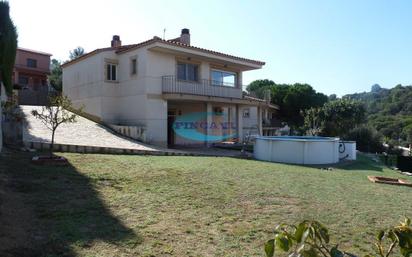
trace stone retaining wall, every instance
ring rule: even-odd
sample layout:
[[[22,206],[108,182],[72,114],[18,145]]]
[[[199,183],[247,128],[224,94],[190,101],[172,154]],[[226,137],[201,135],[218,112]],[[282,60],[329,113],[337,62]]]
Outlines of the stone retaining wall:
[[[153,150],[155,151],[147,150],[129,149],[119,148],[105,147],[83,146],[79,145],[59,144],[54,144],[53,150],[60,152],[85,153],[91,153],[114,154],[122,154],[145,155],[150,155],[173,156],[205,156],[204,154],[200,154],[192,153],[177,151],[165,151]],[[27,148],[39,150],[45,150],[45,151],[50,149],[50,143],[36,142],[24,142],[25,147]]]

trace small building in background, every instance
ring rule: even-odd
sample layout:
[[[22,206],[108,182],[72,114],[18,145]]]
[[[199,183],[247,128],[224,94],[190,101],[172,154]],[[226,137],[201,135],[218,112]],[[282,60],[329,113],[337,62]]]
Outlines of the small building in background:
[[[19,47],[16,52],[16,58],[13,73],[13,79],[14,87],[17,91],[17,95],[18,103],[24,105],[42,105],[47,102],[48,90],[48,84],[47,77],[50,73],[50,58],[51,54],[43,52],[21,48]]]

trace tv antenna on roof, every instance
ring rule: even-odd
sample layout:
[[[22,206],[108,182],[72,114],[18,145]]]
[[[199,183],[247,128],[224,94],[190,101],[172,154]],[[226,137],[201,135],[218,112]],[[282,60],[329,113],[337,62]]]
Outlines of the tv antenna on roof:
[[[163,31],[163,40],[165,40],[165,36],[166,28],[164,28]]]

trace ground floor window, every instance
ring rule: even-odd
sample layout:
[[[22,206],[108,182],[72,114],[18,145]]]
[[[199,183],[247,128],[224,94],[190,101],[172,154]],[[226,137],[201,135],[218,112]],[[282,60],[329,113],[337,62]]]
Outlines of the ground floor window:
[[[19,75],[18,79],[18,83],[21,85],[28,85],[29,83],[29,78],[27,76]]]

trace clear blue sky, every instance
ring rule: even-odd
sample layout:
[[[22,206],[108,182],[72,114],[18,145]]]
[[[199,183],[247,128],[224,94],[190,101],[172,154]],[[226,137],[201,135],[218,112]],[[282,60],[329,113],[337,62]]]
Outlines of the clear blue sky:
[[[108,46],[112,35],[119,34],[124,44],[134,43],[149,39],[155,35],[162,36],[165,27],[167,39],[180,35],[180,29],[186,27],[190,29],[193,45],[267,62],[263,69],[244,73],[244,85],[256,79],[271,79],[278,83],[289,83],[302,82],[311,84],[316,90],[328,94],[335,93],[339,95],[355,92],[369,91],[372,84],[377,83],[384,87],[392,87],[398,84],[412,84],[412,1],[382,0],[350,0],[341,1],[329,0],[319,1],[315,0],[297,1],[293,0],[275,1],[227,1],[221,0],[201,1],[197,0],[189,1],[126,1],[118,0],[114,1],[10,0],[12,15],[18,28],[20,46],[49,52],[56,58],[63,60],[67,59],[69,50],[82,45],[88,52],[96,48]]]

